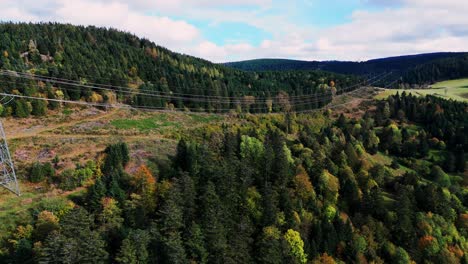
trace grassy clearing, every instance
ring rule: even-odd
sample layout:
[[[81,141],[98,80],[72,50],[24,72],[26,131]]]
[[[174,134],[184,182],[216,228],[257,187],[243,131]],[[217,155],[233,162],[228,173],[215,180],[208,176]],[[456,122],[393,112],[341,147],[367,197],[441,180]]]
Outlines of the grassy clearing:
[[[383,193],[383,197],[384,203],[388,206],[393,206],[397,201],[395,200],[393,195],[389,193],[384,191]]]
[[[64,109],[62,112],[62,114],[66,116],[70,116],[73,112],[73,110],[69,109]]]
[[[369,159],[373,165],[380,164],[386,165],[390,165],[392,161],[392,159],[390,156],[383,154],[385,153],[379,152],[374,155],[369,155]]]
[[[394,175],[402,176],[406,173],[409,173],[414,172],[412,173],[416,172],[414,170],[403,165],[399,164],[399,168],[395,170],[393,170]]]
[[[443,88],[447,87],[452,88],[468,88],[468,78],[464,78],[466,79],[460,79],[445,81],[437,83],[433,85],[432,84],[432,88]]]
[[[451,184],[456,183],[462,185],[463,185],[463,183],[464,179],[462,175],[453,175],[449,174],[451,182],[453,183]]]
[[[119,130],[135,130],[146,133],[151,132],[159,133],[165,135],[169,132],[173,133],[179,131],[186,129],[191,129],[197,127],[224,121],[226,117],[212,114],[199,114],[177,113],[172,113],[168,114],[164,113],[141,114],[137,116],[128,116],[128,117],[110,120],[110,125]]]
[[[380,152],[379,152],[374,155],[368,155],[368,160],[372,163],[370,164],[374,165],[380,164],[388,166],[392,163],[393,159],[392,157],[384,153]],[[414,170],[403,165],[399,164],[399,167],[396,169],[390,169],[390,170],[394,176],[401,176],[405,174],[405,173],[414,172]]]
[[[407,130],[409,132],[410,136],[414,136],[422,130],[422,127],[418,125],[414,124],[412,124],[404,126]]]
[[[172,127],[179,128],[180,124],[176,122],[169,120],[168,115],[166,114],[161,114],[146,118],[134,119],[121,119],[111,120],[110,124],[118,129],[122,129],[127,130],[132,129],[136,129],[140,131],[145,132],[152,130],[156,130],[160,128],[168,127]]]
[[[191,114],[189,115],[194,122],[201,123],[209,123],[219,121],[223,119],[224,118],[218,115],[201,115]]]
[[[137,129],[141,131],[153,130],[159,127],[158,125],[153,118],[149,118],[145,119],[134,120],[128,119],[122,119],[112,120],[111,123],[114,126],[119,129]]]
[[[130,145],[132,159],[137,167],[142,159],[156,170],[162,165],[167,166],[170,161],[168,157],[174,155],[177,142],[173,140],[173,135],[183,131],[227,121],[225,117],[216,115],[187,113],[156,113],[134,112],[123,110],[118,110],[110,112],[97,112],[92,109],[66,109],[41,119],[32,118],[19,120],[11,118],[3,121],[9,138],[10,148],[15,163],[18,168],[17,172],[20,179],[26,178],[27,168],[33,161],[49,162],[57,155],[60,159],[60,169],[73,168],[78,163],[83,163],[93,158],[109,144],[122,140]],[[21,183],[22,196],[18,197],[0,187],[0,241],[9,238],[17,225],[30,223],[39,209],[52,211],[69,201],[68,195],[77,195],[84,190],[68,193],[62,193],[55,190],[48,190],[37,184]]]
[[[468,102],[468,79],[460,79],[456,80],[452,80],[437,83],[433,85],[428,89],[401,89],[387,90],[380,93],[374,98],[379,99],[384,99],[391,95],[395,95],[398,91],[400,94],[404,91],[411,94],[418,96],[434,95],[439,96],[443,98],[456,100],[461,101]]]
[[[444,160],[445,156],[445,151],[431,149],[429,152],[428,157],[427,159],[433,161],[437,163],[438,162],[442,162]]]

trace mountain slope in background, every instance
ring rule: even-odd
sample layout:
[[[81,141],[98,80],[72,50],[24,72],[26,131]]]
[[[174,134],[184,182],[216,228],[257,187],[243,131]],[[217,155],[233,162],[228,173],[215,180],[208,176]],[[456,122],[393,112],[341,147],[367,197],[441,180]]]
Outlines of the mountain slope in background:
[[[297,96],[323,94],[330,91],[333,85],[339,92],[342,87],[348,87],[361,81],[357,77],[319,71],[290,71],[275,73],[254,73],[237,70],[194,57],[173,52],[150,41],[131,34],[113,29],[100,28],[91,26],[87,27],[53,23],[29,24],[2,23],[0,27],[0,69],[39,74],[44,76],[78,81],[82,83],[98,83],[112,85],[117,95],[118,102],[142,106],[217,111],[238,109],[249,111],[253,108],[265,110],[265,100],[271,100],[281,93],[286,93],[286,96]],[[0,77],[0,91],[15,91],[21,95],[54,96],[54,91],[45,90],[31,82],[27,83],[11,76]],[[63,84],[54,84],[54,89],[61,89],[66,99],[107,102],[113,96],[93,89],[78,87],[71,87]],[[159,94],[152,97],[144,95],[139,96],[135,93],[144,91]],[[131,94],[125,93],[117,86],[132,88]],[[252,101],[259,105],[246,110],[246,105],[252,105]],[[212,96],[226,99],[214,101]],[[247,101],[243,100],[244,96],[249,96]],[[267,107],[273,109],[274,105]]]
[[[404,81],[413,84],[420,84],[442,80],[457,77],[463,77],[468,76],[468,73],[464,70],[468,65],[466,61],[468,53],[445,52],[433,53],[393,57],[377,59],[362,62],[342,61],[307,61],[280,59],[262,59],[225,63],[226,66],[246,71],[276,71],[299,70],[321,70],[344,74],[365,75],[373,75],[385,72],[394,72],[394,76],[400,75],[405,77]],[[428,66],[443,69],[449,68],[451,70],[439,70],[435,69],[429,74]]]

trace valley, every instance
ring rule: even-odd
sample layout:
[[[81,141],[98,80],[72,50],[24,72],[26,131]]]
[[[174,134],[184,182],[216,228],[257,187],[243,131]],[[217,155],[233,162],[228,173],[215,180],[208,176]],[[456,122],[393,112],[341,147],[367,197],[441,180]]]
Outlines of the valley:
[[[233,63],[217,63],[169,50],[145,38],[112,28],[55,23],[24,23],[4,22],[0,27],[0,114],[20,187],[21,196],[0,188],[0,263],[120,263],[297,263],[466,263],[468,259],[468,141],[467,52],[442,52],[400,56],[360,61],[312,61],[269,59],[250,60]],[[431,87],[427,89],[397,89],[401,87]]]

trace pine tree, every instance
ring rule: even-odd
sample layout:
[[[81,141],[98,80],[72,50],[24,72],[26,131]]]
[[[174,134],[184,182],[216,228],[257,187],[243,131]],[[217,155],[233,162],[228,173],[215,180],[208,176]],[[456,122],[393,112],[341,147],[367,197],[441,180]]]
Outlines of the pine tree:
[[[93,220],[83,208],[76,208],[71,211],[61,219],[60,226],[60,231],[54,232],[47,238],[40,255],[39,259],[39,263],[106,263],[108,258],[108,254],[105,249],[105,242],[96,231],[90,230],[93,224]]]
[[[399,199],[399,205],[397,208],[397,215],[399,220],[394,228],[395,232],[393,234],[397,242],[405,248],[411,248],[413,245],[416,237],[414,231],[413,221],[414,217],[414,208],[412,200],[408,190],[400,190]]]
[[[215,190],[215,188],[212,182],[208,182],[201,200],[201,223],[206,243],[206,248],[209,253],[208,261],[212,263],[222,263],[226,258],[227,243],[226,234],[226,230],[225,230],[221,220],[222,214],[222,210],[220,200]]]
[[[272,182],[277,186],[285,186],[290,180],[290,163],[291,165],[290,158],[290,151],[286,145],[283,137],[278,131],[274,131],[271,135],[271,142],[274,154],[275,154],[272,166]]]
[[[382,110],[383,118],[386,119],[390,118],[391,114],[390,106],[388,102],[385,102]]]
[[[23,264],[33,263],[33,250],[32,244],[30,240],[24,238],[20,240],[16,246],[15,251],[15,255],[14,259],[15,263],[25,263]]]
[[[47,105],[46,101],[42,100],[33,100],[32,103],[32,114],[35,116],[45,116],[47,112]]]
[[[187,259],[181,236],[181,229],[183,226],[183,213],[178,203],[181,197],[179,195],[180,190],[177,188],[170,191],[170,192],[164,201],[159,212],[160,218],[159,223],[161,239],[163,259],[168,263],[186,263]]]
[[[352,171],[348,166],[347,168],[343,169],[340,175],[340,187],[341,185],[340,191],[342,198],[339,200],[346,205],[342,207],[348,209],[348,212],[354,212],[358,207],[360,203],[359,187]]]
[[[259,263],[268,264],[278,264],[283,263],[283,257],[281,245],[281,232],[274,226],[269,226],[264,228],[261,236],[257,243],[258,251],[255,255],[256,259]]]
[[[237,216],[234,217],[236,222],[228,225],[233,226],[228,229],[227,235],[228,241],[228,256],[229,260],[233,260],[237,262],[244,263],[252,263],[253,261],[251,254],[251,250],[253,245],[253,241],[252,236],[253,236],[254,228],[251,221],[249,217],[246,213],[246,210],[242,208],[236,208],[235,211],[238,211]]]
[[[74,252],[72,252],[76,246],[74,241],[68,241],[68,239],[57,231],[53,231],[47,238],[44,243],[43,247],[41,248],[37,257],[38,263],[44,264],[49,263],[77,263],[72,259],[74,256]]]
[[[450,152],[447,152],[445,156],[445,160],[443,166],[444,164],[444,170],[448,172],[455,172],[456,170],[456,158],[454,154],[453,153],[449,151]]]
[[[271,226],[276,224],[278,209],[277,200],[277,196],[278,196],[275,190],[273,190],[271,185],[267,184],[263,189],[262,196],[263,211],[262,212],[262,222],[263,226]]]
[[[205,248],[204,237],[201,229],[199,225],[193,222],[188,229],[190,229],[185,236],[184,243],[185,249],[186,247],[187,256],[190,261],[195,261],[198,263],[206,263],[208,258],[209,254]]]
[[[421,157],[425,157],[428,155],[429,151],[429,145],[427,141],[427,137],[425,132],[423,131],[422,131],[419,136],[419,149]]]
[[[355,147],[350,143],[348,143],[346,144],[345,153],[348,159],[348,161],[350,165],[355,171],[357,170],[359,165],[360,165],[360,160],[356,152]]]
[[[104,198],[107,192],[106,187],[102,180],[103,179],[97,179],[93,185],[88,188],[87,199],[86,199],[90,209],[94,212],[98,211],[100,207],[102,198]]]
[[[115,198],[118,201],[122,203],[125,199],[126,195],[124,190],[121,188],[119,183],[118,176],[115,175],[117,174],[114,174],[110,177],[111,179],[108,187],[107,196]]]
[[[122,244],[116,258],[117,263],[127,264],[128,263],[132,263],[136,264],[141,263],[148,263],[149,259],[149,254],[147,249],[150,241],[150,236],[148,232],[144,230],[131,230],[129,234],[122,242]]]
[[[101,230],[105,232],[109,232],[114,231],[122,227],[124,219],[121,217],[122,211],[119,207],[117,201],[112,198],[106,197],[101,199],[101,204],[102,208],[100,213],[96,216],[100,224]]]
[[[466,167],[466,162],[467,162],[465,158],[465,153],[463,148],[459,148],[455,153],[456,157],[456,170],[459,172],[464,172]]]
[[[188,156],[187,158],[188,153],[187,148],[187,142],[183,139],[182,139],[178,142],[177,146],[177,150],[176,155],[174,159],[174,166],[179,168],[183,170],[184,171],[188,171],[189,167]]]
[[[15,100],[14,109],[14,114],[16,117],[23,118],[29,117],[29,112],[28,110],[25,102],[21,100]]]

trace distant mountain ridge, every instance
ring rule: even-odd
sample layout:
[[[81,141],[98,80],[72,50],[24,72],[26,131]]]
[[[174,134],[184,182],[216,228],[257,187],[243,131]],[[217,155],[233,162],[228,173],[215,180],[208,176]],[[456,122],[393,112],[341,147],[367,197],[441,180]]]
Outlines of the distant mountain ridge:
[[[393,76],[400,75],[403,77],[418,75],[417,69],[424,69],[424,72],[429,72],[424,65],[431,64],[443,68],[445,63],[457,64],[458,67],[452,67],[452,76],[459,76],[464,77],[465,73],[453,74],[453,71],[457,72],[462,70],[464,64],[463,62],[468,56],[468,52],[439,52],[437,53],[431,53],[380,58],[361,62],[345,61],[308,61],[281,59],[259,59],[225,63],[226,66],[245,71],[278,71],[301,70],[320,70],[344,74],[365,75],[369,75],[378,74],[384,72],[394,72]],[[419,76],[420,78],[411,77],[410,83],[416,82],[421,83],[435,81],[433,78]],[[437,79],[444,79],[445,75],[439,74]],[[446,77],[451,79],[451,76]]]

